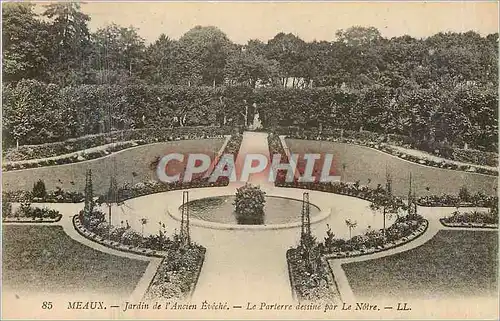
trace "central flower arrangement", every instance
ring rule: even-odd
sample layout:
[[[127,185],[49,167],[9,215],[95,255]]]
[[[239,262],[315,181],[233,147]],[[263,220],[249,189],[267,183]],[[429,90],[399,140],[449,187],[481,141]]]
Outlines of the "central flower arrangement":
[[[236,198],[233,204],[235,207],[235,213],[238,224],[258,225],[264,223],[264,208],[266,200],[265,199],[265,192],[261,190],[259,186],[255,186],[247,183],[243,186],[237,189],[235,196]]]

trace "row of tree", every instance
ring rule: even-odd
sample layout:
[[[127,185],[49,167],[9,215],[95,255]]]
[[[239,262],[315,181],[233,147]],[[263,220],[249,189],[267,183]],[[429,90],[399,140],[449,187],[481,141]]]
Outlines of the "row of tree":
[[[194,86],[203,85],[215,86],[241,84],[254,88],[262,84],[280,86],[343,86],[349,88],[362,88],[375,85],[397,88],[428,87],[433,84],[458,84],[472,82],[479,84],[498,84],[498,33],[484,37],[472,31],[465,33],[440,33],[426,39],[417,39],[407,36],[384,38],[376,28],[355,27],[337,31],[335,40],[306,42],[292,34],[280,33],[265,43],[259,40],[249,40],[246,45],[234,44],[219,28],[196,26],[177,40],[171,39],[164,34],[148,45],[135,28],[112,24],[92,32],[88,28],[90,17],[82,12],[78,3],[50,3],[40,16],[35,13],[32,3],[8,3],[3,6],[3,69],[4,81],[16,82],[22,79],[35,79],[64,86],[86,84],[117,84],[143,82],[151,84],[170,84]]]

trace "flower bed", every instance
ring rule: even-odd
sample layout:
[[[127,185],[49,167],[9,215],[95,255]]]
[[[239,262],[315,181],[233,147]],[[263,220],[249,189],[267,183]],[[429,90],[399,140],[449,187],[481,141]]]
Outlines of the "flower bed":
[[[330,228],[327,232],[327,236],[323,242],[317,243],[314,239],[310,252],[312,256],[311,260],[313,268],[307,268],[304,252],[301,247],[289,249],[286,254],[292,291],[298,301],[309,301],[331,303],[342,301],[331,270],[327,262],[328,259],[343,258],[365,255],[387,250],[407,243],[415,239],[424,233],[428,226],[428,222],[419,215],[413,214],[400,217],[388,229],[375,231],[371,230],[362,235],[355,236],[348,240],[335,238]]]
[[[403,245],[417,238],[427,230],[428,225],[428,221],[419,215],[407,215],[398,218],[391,226],[386,229],[385,234],[382,229],[377,231],[373,230],[368,231],[364,234],[355,236],[348,240],[339,239],[335,238],[331,231],[328,231],[324,242],[319,244],[320,252],[327,258],[339,258],[352,257],[370,254],[386,250]]]
[[[9,162],[5,162],[3,166],[3,171],[8,171],[50,166],[75,163],[95,159],[109,155],[109,154],[140,145],[146,144],[146,142],[142,140],[132,141],[115,143],[94,148],[87,150],[42,159],[35,159],[23,161]]]
[[[140,129],[134,129],[119,131],[115,131],[110,133],[91,135],[59,142],[36,145],[26,145],[10,149],[4,152],[4,161],[20,161],[32,159],[47,158],[66,154],[112,143],[138,141],[146,144],[155,142],[190,139],[198,139],[222,137],[227,134],[231,133],[231,128],[225,127],[199,126],[201,127],[152,128]]]
[[[498,211],[482,212],[478,211],[464,212],[454,211],[451,216],[446,217],[439,220],[444,226],[453,227],[463,227],[486,228],[498,228]]]
[[[65,142],[41,145],[35,145],[28,147],[25,146],[25,155],[22,150],[10,155],[10,161],[4,162],[3,167],[3,171],[8,171],[49,166],[75,163],[99,158],[129,148],[147,144],[165,141],[172,141],[196,139],[196,140],[210,138],[222,138],[230,129],[217,127],[181,127],[173,129],[148,129],[124,131],[105,135],[93,136]],[[240,147],[236,139],[234,140],[228,148]],[[36,153],[26,152],[31,150],[36,149]],[[27,155],[32,155],[35,159],[29,159]],[[78,146],[90,146],[92,147],[82,148]],[[122,140],[112,143],[108,143],[119,139]],[[100,142],[108,142],[105,144],[97,144]],[[15,159],[19,161],[11,161]]]
[[[293,297],[300,302],[320,302],[326,304],[340,303],[341,299],[332,273],[328,264],[324,259],[320,258],[319,268],[311,274],[306,268],[305,262],[298,248],[291,248],[286,253],[289,274]]]
[[[489,196],[481,193],[477,193],[464,199],[459,196],[447,194],[439,195],[432,195],[421,197],[417,199],[417,204],[421,206],[432,207],[492,207],[498,205],[498,196]]]
[[[374,189],[359,184],[359,181],[355,183],[335,182],[316,183],[306,182],[285,182],[276,180],[276,186],[280,187],[313,190],[324,192],[332,193],[354,197],[369,201],[373,201],[380,197],[385,196],[385,191],[380,184]],[[396,197],[396,199],[401,200],[400,198]]]
[[[153,249],[141,246],[142,243],[147,244],[147,237],[143,240],[140,238],[136,238],[132,241],[130,241],[137,233],[127,228],[119,228],[112,226],[110,231],[108,228],[109,226],[107,222],[103,221],[96,224],[87,225],[82,220],[80,215],[75,215],[73,218],[73,224],[78,233],[87,238],[102,245],[121,251],[148,256],[163,257],[159,252],[159,250],[166,250],[168,246],[164,245],[161,248]],[[125,234],[128,230],[129,233]],[[165,239],[167,243],[169,241]]]
[[[121,251],[142,255],[163,258],[162,262],[146,292],[144,300],[163,299],[182,299],[190,296],[195,288],[204,260],[206,249],[200,245],[195,244],[185,247],[181,246],[181,239],[176,235],[171,239],[165,236],[164,231],[160,230],[160,234],[144,237],[129,228],[109,226],[103,219],[102,215],[94,216],[88,220],[83,219],[83,211],[78,215],[73,216],[73,224],[78,233],[87,238],[102,245]]]
[[[227,186],[229,180],[222,178],[216,182],[209,182],[208,179],[194,179],[190,182],[186,182],[164,183],[152,180],[147,182],[139,182],[131,186],[126,184],[118,189],[118,201],[123,201],[134,198],[147,195],[182,189],[214,187],[220,187]],[[4,198],[10,202],[21,202],[26,199],[30,199],[31,202],[36,203],[78,203],[83,202],[84,198],[83,193],[77,192],[71,192],[63,191],[59,189],[59,190],[48,192],[46,196],[42,197],[32,197],[32,193],[28,191],[11,191],[3,192]],[[97,202],[101,204],[104,202],[104,196],[99,196]]]
[[[63,190],[59,188],[55,191],[48,192],[42,197],[34,197],[32,192],[28,191],[9,191],[3,192],[3,195],[7,201],[14,202],[21,202],[28,199],[33,203],[78,203],[84,201],[84,196],[82,193],[78,192],[63,191]]]
[[[27,223],[31,224],[36,223],[54,223],[59,222],[62,218],[62,214],[57,214],[54,219],[54,217],[50,214],[46,214],[49,216],[45,216],[41,218],[25,217],[7,217],[2,219],[3,224],[4,223]],[[45,211],[49,210],[44,208],[39,210]]]
[[[233,134],[226,145],[222,154],[232,154],[235,160],[239,151],[241,143],[243,139],[243,135],[238,133],[239,134]]]
[[[2,219],[4,223],[14,222],[19,223],[52,223],[60,221],[62,217],[62,215],[59,211],[47,208],[32,207],[30,203],[25,202],[21,203],[20,207],[13,211],[10,203],[3,201],[2,212]]]
[[[206,249],[198,244],[185,249],[180,248],[176,251],[169,251],[159,267],[145,294],[143,299],[147,301],[153,301],[161,299],[185,299],[191,297],[197,283],[205,257]]]

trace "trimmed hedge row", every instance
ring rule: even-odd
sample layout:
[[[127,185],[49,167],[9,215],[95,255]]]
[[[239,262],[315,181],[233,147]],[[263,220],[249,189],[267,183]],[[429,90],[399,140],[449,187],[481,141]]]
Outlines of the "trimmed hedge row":
[[[38,159],[14,162],[5,162],[2,167],[3,171],[8,171],[25,169],[42,167],[75,163],[95,159],[106,156],[112,153],[133,147],[145,144],[145,142],[140,140],[138,141],[126,142],[93,148],[94,149],[73,153],[73,154],[57,156],[44,159]]]
[[[439,88],[420,88],[399,92],[392,88],[376,86],[359,90],[346,91],[336,88],[293,89],[285,88],[262,88],[253,90],[246,87],[196,87],[136,85],[88,85],[60,88],[55,85],[41,83],[34,80],[23,80],[14,85],[10,84],[3,87],[3,129],[4,147],[15,146],[17,141],[21,145],[59,141],[69,138],[118,130],[138,128],[161,128],[179,125],[190,126],[203,126],[221,124],[233,126],[244,123],[242,113],[247,106],[250,117],[255,111],[254,102],[265,129],[274,126],[298,126],[306,128],[324,125],[358,131],[361,127],[369,131],[397,134],[415,137],[417,141],[447,141],[452,145],[463,146],[465,137],[470,146],[481,146],[487,150],[496,151],[498,147],[497,141],[498,95],[496,88],[484,86],[451,88],[446,90]],[[427,119],[430,107],[436,116],[425,122],[418,122],[413,119]],[[470,128],[462,126],[464,118],[474,125]],[[449,106],[453,106],[453,113],[460,117],[449,117]],[[410,123],[402,126],[398,121]],[[443,121],[449,126],[443,128]]]
[[[4,159],[7,161],[19,161],[32,159],[45,158],[57,156],[113,143],[121,142],[134,141],[138,144],[144,144],[162,141],[167,141],[189,139],[198,139],[220,137],[232,133],[232,129],[228,127],[203,126],[197,127],[154,128],[122,130],[104,134],[91,135],[59,142],[36,145],[25,145],[18,148],[12,148],[4,153]]]

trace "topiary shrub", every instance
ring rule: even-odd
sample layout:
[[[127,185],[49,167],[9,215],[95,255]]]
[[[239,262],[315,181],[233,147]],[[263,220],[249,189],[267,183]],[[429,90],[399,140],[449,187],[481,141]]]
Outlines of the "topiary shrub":
[[[35,198],[39,198],[44,199],[47,195],[46,187],[44,181],[40,179],[34,184],[32,192],[32,196]]]
[[[265,195],[266,193],[261,190],[259,186],[254,186],[248,183],[243,186],[237,189],[236,198],[233,204],[235,207],[235,213],[238,224],[258,225],[264,223],[264,217]]]

